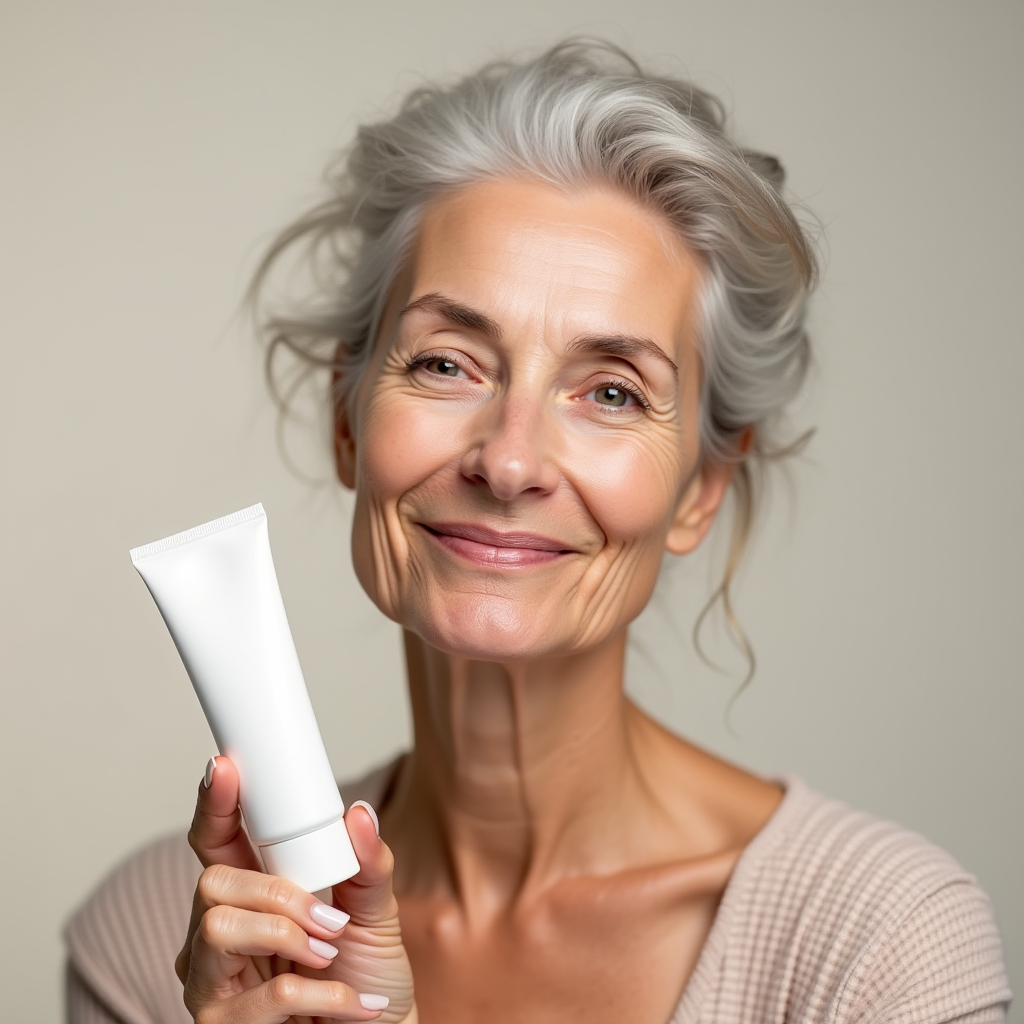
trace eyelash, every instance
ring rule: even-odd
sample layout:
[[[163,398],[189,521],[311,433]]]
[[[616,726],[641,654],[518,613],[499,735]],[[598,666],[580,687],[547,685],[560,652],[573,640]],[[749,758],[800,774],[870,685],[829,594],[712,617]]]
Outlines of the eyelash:
[[[648,412],[651,408],[649,403],[642,391],[630,382],[619,378],[614,378],[605,381],[592,390],[611,387],[619,389],[625,392],[633,398],[641,408]]]
[[[406,364],[408,372],[411,372],[418,368],[436,360],[442,360],[449,361],[457,365],[461,366],[461,362],[453,353],[441,351],[423,353],[408,360]]]
[[[643,410],[649,411],[651,407],[646,397],[640,389],[628,381],[620,378],[610,378],[591,390],[610,387],[619,389],[630,395]],[[406,364],[408,372],[412,372],[421,367],[436,360],[446,360],[461,366],[460,360],[453,353],[433,351],[435,352],[427,352],[409,359]]]

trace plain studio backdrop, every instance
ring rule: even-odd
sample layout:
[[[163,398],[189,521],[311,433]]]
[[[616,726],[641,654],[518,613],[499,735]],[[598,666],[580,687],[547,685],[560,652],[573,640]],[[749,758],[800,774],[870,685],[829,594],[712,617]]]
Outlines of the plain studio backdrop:
[[[347,501],[331,482],[324,428],[289,430],[293,459],[321,484],[304,483],[280,458],[256,342],[238,310],[247,276],[267,238],[318,197],[321,168],[359,121],[383,116],[419,81],[466,71],[495,56],[534,51],[569,33],[599,33],[667,71],[682,71],[724,98],[742,141],[781,155],[791,190],[824,224],[825,277],[812,314],[817,366],[796,422],[818,427],[808,454],[793,469],[793,497],[779,486],[739,587],[739,610],[759,656],[757,678],[726,714],[743,668],[713,625],[708,645],[727,670],[717,673],[695,657],[688,633],[710,586],[710,555],[672,566],[635,633],[628,683],[639,700],[685,735],[761,773],[797,772],[813,787],[926,834],[977,875],[994,900],[1018,993],[1024,989],[1021,613],[1024,609],[1024,426],[1022,325],[1024,5],[1009,3],[572,0],[234,3],[2,3],[0,34],[2,182],[2,563],[3,1019],[26,1022],[59,1018],[62,922],[119,860],[156,835],[187,826],[212,739],[163,623],[128,558],[128,549],[262,500],[297,646],[336,773],[347,777],[389,757],[410,741],[397,631],[364,597],[351,573]]]

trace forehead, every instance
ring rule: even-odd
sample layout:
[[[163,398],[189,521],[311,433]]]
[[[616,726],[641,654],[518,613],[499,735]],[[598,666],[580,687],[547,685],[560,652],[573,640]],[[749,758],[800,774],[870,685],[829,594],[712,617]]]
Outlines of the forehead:
[[[529,327],[571,336],[580,332],[615,331],[653,338],[673,356],[683,356],[692,339],[697,292],[702,270],[698,259],[663,218],[628,197],[604,187],[591,187],[572,193],[536,180],[502,180],[476,184],[434,200],[426,209],[411,263],[410,297],[438,292],[485,312],[507,328]]]

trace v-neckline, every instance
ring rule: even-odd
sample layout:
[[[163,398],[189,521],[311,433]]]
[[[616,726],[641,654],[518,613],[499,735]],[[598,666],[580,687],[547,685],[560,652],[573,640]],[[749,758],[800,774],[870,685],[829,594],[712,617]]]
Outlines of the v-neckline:
[[[783,775],[767,780],[783,788],[783,796],[769,817],[740,854],[731,872],[710,929],[696,963],[667,1024],[697,1024],[707,994],[716,990],[717,979],[734,922],[742,912],[757,874],[757,866],[780,839],[784,831],[785,823],[807,788],[797,776]],[[387,763],[368,773],[360,779],[340,787],[369,802],[378,810],[382,810],[394,787],[401,766],[408,754],[403,752]]]
[[[768,780],[783,788],[783,797],[770,816],[742,851],[733,868],[701,952],[673,1013],[666,1024],[697,1024],[707,995],[718,989],[718,977],[735,922],[742,913],[758,874],[758,868],[768,853],[782,839],[786,823],[807,788],[797,776],[783,775]]]

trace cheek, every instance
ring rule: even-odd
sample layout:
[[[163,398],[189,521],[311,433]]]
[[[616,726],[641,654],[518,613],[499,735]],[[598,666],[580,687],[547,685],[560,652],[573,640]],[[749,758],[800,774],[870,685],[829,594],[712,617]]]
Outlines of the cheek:
[[[455,422],[430,407],[433,403],[405,402],[400,394],[372,399],[363,416],[358,447],[359,459],[357,490],[366,493],[375,501],[395,500],[450,461],[455,453],[458,433]]]
[[[409,557],[408,541],[398,512],[403,498],[451,463],[458,435],[451,418],[440,414],[436,404],[412,401],[398,390],[380,390],[369,398],[359,422],[357,436],[356,501],[350,546],[357,578],[369,596],[388,617],[400,621]]]
[[[653,446],[647,437],[642,442],[579,447],[574,453],[574,482],[588,508],[611,544],[631,544],[648,540],[660,548],[663,544],[679,490],[682,468],[677,439],[665,437]]]

